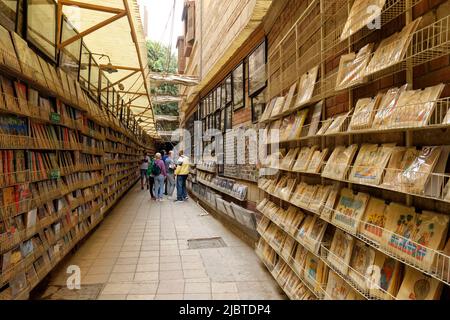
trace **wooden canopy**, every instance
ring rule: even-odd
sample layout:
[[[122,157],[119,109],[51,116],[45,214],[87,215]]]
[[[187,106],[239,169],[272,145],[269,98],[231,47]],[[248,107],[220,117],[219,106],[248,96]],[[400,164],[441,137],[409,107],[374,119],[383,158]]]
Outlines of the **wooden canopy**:
[[[117,72],[106,75],[112,84],[108,87],[114,87],[124,101],[145,110],[145,121],[139,125],[152,136],[157,137],[149,91],[150,85],[146,41],[138,5],[136,0],[82,0],[78,1],[66,0],[58,0],[57,20],[61,21],[63,13],[79,33],[76,37],[62,40],[57,47],[62,48],[82,37],[88,49],[93,53],[103,54],[108,56],[113,67]],[[103,69],[108,61],[101,60],[96,56],[92,56]],[[139,111],[133,107],[130,107],[132,113],[136,115]],[[125,87],[122,91],[117,88],[120,83]],[[107,89],[105,85],[101,90]],[[62,30],[58,30],[58,36]]]

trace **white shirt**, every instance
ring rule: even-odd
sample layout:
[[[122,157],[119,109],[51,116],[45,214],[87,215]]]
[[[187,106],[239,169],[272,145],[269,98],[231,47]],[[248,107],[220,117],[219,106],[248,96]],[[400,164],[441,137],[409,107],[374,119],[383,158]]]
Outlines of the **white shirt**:
[[[149,167],[150,160],[148,156],[145,156],[145,160],[146,158],[147,162],[142,162],[140,169],[143,170],[148,170],[148,165]]]

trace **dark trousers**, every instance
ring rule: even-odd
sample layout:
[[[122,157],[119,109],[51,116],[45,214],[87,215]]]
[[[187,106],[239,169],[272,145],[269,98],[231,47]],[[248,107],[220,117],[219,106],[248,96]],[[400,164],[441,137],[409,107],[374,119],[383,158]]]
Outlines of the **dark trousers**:
[[[177,200],[181,200],[181,201],[187,198],[186,181],[188,176],[186,175],[177,175]]]
[[[152,198],[155,198],[153,189],[154,187],[154,178],[153,176],[149,176],[148,179],[149,184],[149,188],[150,194]]]

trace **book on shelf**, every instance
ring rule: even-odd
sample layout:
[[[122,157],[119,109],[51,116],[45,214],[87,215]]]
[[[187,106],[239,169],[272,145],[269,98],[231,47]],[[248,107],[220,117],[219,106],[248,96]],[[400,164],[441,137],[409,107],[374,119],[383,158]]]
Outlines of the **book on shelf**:
[[[340,40],[343,41],[360,30],[369,25],[376,19],[381,15],[382,11],[381,11],[387,1],[385,0],[355,0],[351,8],[347,19],[340,37]],[[368,8],[377,8],[377,12],[373,12],[373,10],[368,10]]]
[[[11,289],[11,293],[12,297],[16,297],[17,296],[25,290],[26,290],[27,286],[27,281],[26,277],[25,272],[19,272],[11,279],[10,280],[9,285]]]
[[[369,194],[360,192],[355,194],[352,190],[345,188],[340,191],[340,198],[337,205],[336,210],[332,218],[332,223],[335,225],[340,227],[353,234],[355,234],[359,227],[359,224],[364,213],[366,209],[370,196]]]
[[[395,144],[384,144],[380,146],[376,144],[363,144],[359,151],[354,164],[351,170],[349,181],[360,182],[369,184],[380,185],[385,168],[395,147]]]
[[[8,135],[12,135],[27,136],[28,128],[26,119],[19,117],[11,115],[0,115],[0,133],[3,134]]]
[[[403,280],[396,298],[398,300],[437,300],[440,296],[443,288],[443,284],[437,280],[414,269],[408,266],[406,266],[405,274]]]
[[[326,288],[325,293],[325,300],[361,300],[364,298],[360,294],[355,291],[347,282],[334,272],[335,271],[330,270],[328,275],[328,279]]]
[[[49,172],[53,170],[58,170],[59,166],[56,153],[52,152],[35,152],[30,152],[31,163],[32,175],[39,175],[44,174],[44,177],[47,178]]]
[[[369,282],[370,286],[369,291],[370,295],[385,300],[393,300],[397,295],[401,280],[401,262],[378,251],[376,251],[373,267],[369,271]]]
[[[301,76],[298,87],[297,94],[297,99],[295,105],[296,107],[300,107],[304,105],[310,101],[313,96],[314,89],[315,87],[319,69],[319,66],[316,66],[311,69]]]
[[[16,81],[14,83],[14,87],[17,99],[18,99],[18,105],[20,109],[23,113],[27,113],[28,109],[28,105],[27,100],[28,102],[27,95],[27,86],[23,83]]]
[[[348,274],[349,278],[353,280],[361,290],[367,291],[370,287],[367,280],[368,272],[373,266],[375,260],[376,250],[371,247],[363,242],[356,239],[353,249],[350,261]]]
[[[1,84],[1,90],[3,94],[3,103],[4,103],[7,110],[13,110],[11,111],[17,110],[19,105],[14,92],[14,87],[12,81],[11,81],[7,78],[3,76],[0,76]]]
[[[1,47],[0,54],[0,62],[6,66],[20,72],[20,66],[17,58],[15,49],[12,40],[10,32],[0,24],[0,49]]]
[[[35,60],[33,56],[34,52],[29,48],[27,42],[16,33],[13,32],[12,35],[13,42],[22,71],[24,74],[33,79],[34,79],[34,73],[40,71],[40,65],[38,66],[34,65]]]
[[[34,208],[25,214],[25,225],[27,229],[29,229],[34,228],[37,224],[37,208]]]
[[[353,248],[355,242],[355,238],[350,235],[339,229],[336,229],[334,235],[327,258],[328,262],[338,271],[345,275],[348,273],[351,256]]]

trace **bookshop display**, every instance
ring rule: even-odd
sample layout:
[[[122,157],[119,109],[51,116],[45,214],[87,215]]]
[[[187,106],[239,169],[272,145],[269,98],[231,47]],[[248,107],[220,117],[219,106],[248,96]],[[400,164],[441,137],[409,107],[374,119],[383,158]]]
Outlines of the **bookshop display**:
[[[321,80],[329,61],[318,66],[302,66],[304,70],[311,69],[304,75],[299,74],[296,83],[285,84],[282,92],[270,97],[270,102],[260,120],[268,150],[267,156],[261,164],[258,186],[264,194],[256,209],[263,215],[257,225],[257,230],[261,236],[256,251],[290,299],[306,299],[357,300],[361,299],[410,300],[441,299],[443,288],[450,285],[449,207],[450,203],[449,141],[447,134],[449,127],[448,85],[437,81],[426,86],[415,83],[397,82],[381,89],[375,81],[396,72],[396,67],[403,67],[409,49],[419,33],[423,20],[419,17],[400,28],[398,32],[388,34],[378,43],[369,42],[369,38],[339,55],[334,76]],[[375,17],[364,10],[370,5],[385,6],[386,1],[356,0],[353,4],[338,41],[356,41],[371,31],[363,30]],[[328,113],[329,98],[341,99],[346,93],[351,98],[345,109],[337,113]],[[295,292],[289,284],[294,276],[301,285]]]
[[[137,181],[140,156],[144,149],[140,142],[118,120],[103,112],[72,76],[48,63],[31,50],[23,39],[0,26],[0,111],[0,299],[26,299],[30,291],[101,221],[108,210]]]

